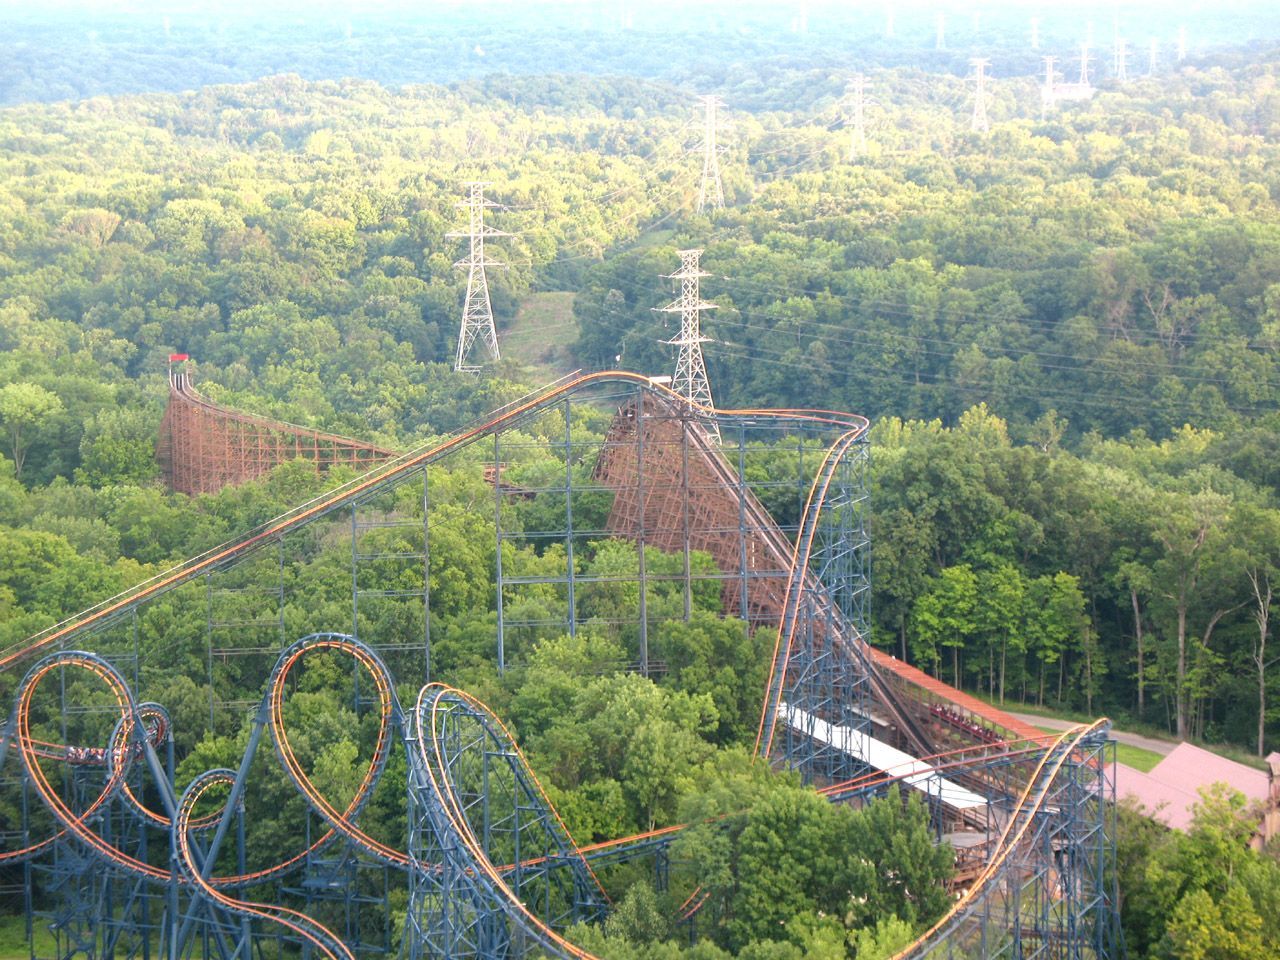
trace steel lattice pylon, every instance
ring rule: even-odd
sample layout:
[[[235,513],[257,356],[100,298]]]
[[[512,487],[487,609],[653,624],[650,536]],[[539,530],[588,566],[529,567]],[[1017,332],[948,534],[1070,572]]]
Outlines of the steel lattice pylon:
[[[699,267],[701,249],[680,250],[681,270],[667,278],[680,281],[680,297],[665,307],[659,308],[659,312],[679,314],[681,326],[678,338],[665,342],[680,347],[672,385],[673,392],[685,399],[700,415],[704,428],[717,444],[720,438],[718,425],[714,416],[714,405],[701,345],[711,340],[701,335],[700,320],[703,311],[714,309],[716,304],[701,300],[700,279],[711,275]]]
[[[706,95],[699,98],[704,107],[702,144],[700,149],[703,161],[697,205],[697,211],[701,214],[706,208],[719,209],[724,208],[724,197],[719,165],[718,126],[717,111],[723,104],[722,98],[715,95]]]
[[[484,198],[484,189],[489,183],[476,181],[467,183],[468,199],[457,205],[468,212],[468,231],[447,234],[450,238],[466,238],[469,243],[468,255],[454,265],[468,271],[467,285],[456,351],[454,369],[460,372],[478,372],[481,366],[471,358],[477,341],[483,344],[491,362],[501,359],[488,284],[487,267],[499,267],[504,264],[487,256],[485,246],[486,240],[510,235],[484,224],[484,211],[499,205]]]
[[[848,120],[851,128],[848,158],[852,161],[864,155],[867,151],[867,143],[865,113],[866,107],[876,102],[866,97],[866,77],[862,74],[858,74],[846,84],[846,94],[850,95],[852,115]]]
[[[1017,721],[893,660],[865,643],[869,575],[865,515],[866,420],[814,412],[718,412],[719,446],[708,437],[705,413],[645,377],[613,374],[575,377],[510,405],[452,439],[374,466],[367,475],[0,654],[0,676],[23,677],[0,743],[0,777],[21,820],[0,824],[0,867],[35,878],[33,921],[58,926],[57,954],[33,947],[32,960],[105,955],[223,960],[266,949],[348,960],[364,955],[588,958],[562,936],[567,925],[599,916],[606,904],[587,864],[654,856],[660,876],[677,827],[580,849],[564,829],[513,738],[488,708],[462,691],[432,683],[432,580],[448,561],[432,543],[432,519],[450,514],[461,475],[470,477],[465,497],[492,514],[494,658],[500,668],[523,659],[539,639],[591,626],[614,631],[633,660],[615,667],[659,674],[667,667],[648,645],[658,623],[715,608],[777,638],[757,746],[761,760],[794,767],[831,799],[855,803],[896,783],[927,796],[938,836],[977,839],[961,879],[972,895],[911,954],[1001,949],[1010,956],[1116,957],[1109,764],[1102,728],[1076,733],[1055,744],[1029,740]],[[344,701],[363,720],[362,773],[356,794],[334,802],[317,793],[290,740],[290,692],[316,657],[353,660],[354,672],[324,666],[318,675],[350,678]],[[203,671],[209,732],[244,738],[238,763],[205,772],[181,789],[174,774],[172,726],[161,708],[144,702],[175,666]],[[303,847],[254,863],[253,780],[265,765],[279,770],[301,808]],[[349,550],[349,601],[318,605],[293,569],[319,548]],[[920,757],[908,771],[871,769],[860,746],[875,739]],[[374,796],[407,810],[405,836],[386,836],[365,816]],[[586,564],[586,548],[605,542],[616,552],[607,572]],[[400,708],[396,682],[425,687],[411,711]],[[403,768],[403,794],[391,801],[383,770]],[[391,928],[392,902],[409,904],[404,930]],[[230,699],[262,678],[268,679],[259,700]],[[957,786],[982,801],[957,809]]]
[[[976,84],[974,98],[974,106],[970,125],[970,129],[975,132],[985,133],[989,132],[990,126],[987,114],[985,86],[986,76],[986,69],[992,62],[987,58],[971,58],[968,63],[974,68]]]

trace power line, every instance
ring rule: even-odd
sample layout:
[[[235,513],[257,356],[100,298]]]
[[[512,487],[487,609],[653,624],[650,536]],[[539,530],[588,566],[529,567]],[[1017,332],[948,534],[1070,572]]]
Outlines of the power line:
[[[721,281],[794,295],[810,297],[828,297],[853,305],[893,313],[893,308],[904,310],[914,309],[914,305],[905,301],[866,296],[849,292],[843,293],[830,287],[814,288],[766,282],[754,278],[727,276],[718,276]],[[1140,346],[1152,344],[1167,345],[1169,340],[1158,333],[1135,329],[1123,330],[1123,340]],[[969,313],[940,302],[934,309],[939,317],[963,322],[971,319]],[[1192,330],[1179,335],[1177,339],[1183,346],[1190,346],[1200,339],[1200,335]],[[713,232],[707,239],[709,243],[724,239],[738,240],[732,231],[721,230]],[[827,264],[808,260],[809,270],[824,271],[830,269]],[[1025,315],[1016,319],[1034,324],[1040,324],[1038,318]]]
[[[965,346],[952,341],[944,341],[900,335],[893,331],[876,331],[882,340],[832,336],[826,333],[822,337],[823,342],[865,347],[885,347],[884,339],[899,339],[917,342],[927,342]],[[1079,373],[1100,362],[1100,358],[1065,358],[1079,361],[1079,365],[1074,366],[1046,363],[1037,363],[1038,370],[1071,373]],[[946,361],[954,360],[957,355],[955,351],[930,350],[926,348],[919,351],[921,356],[937,358]],[[769,328],[745,322],[737,322],[721,317],[717,323],[766,332],[774,332]],[[1179,377],[1183,382],[1221,384],[1229,383],[1216,378]],[[790,320],[795,318],[753,312],[749,316],[771,319]],[[1003,353],[1019,353],[1039,360],[1047,355],[1029,351],[1012,350]],[[809,326],[835,326],[814,321],[805,321]],[[1127,369],[1137,365],[1125,359],[1123,366]],[[1149,365],[1155,368],[1153,373],[1163,372],[1159,365]],[[986,357],[994,360],[1002,357]]]
[[[1054,402],[1065,408],[1072,405],[1113,410],[1119,405],[1154,413],[1172,409],[1189,413],[1198,411],[1191,401],[1165,398],[1157,402],[1149,395],[1142,396],[1092,393],[1084,397],[1075,387],[1040,383],[1023,385],[1012,381],[1001,388],[1019,397]],[[955,383],[949,371],[932,372],[920,371],[906,377],[889,366],[880,367],[880,373],[873,373],[864,361],[857,369],[856,377],[912,387],[935,386],[975,392],[977,387]],[[772,350],[758,344],[744,344],[720,338],[715,356],[781,365],[813,373],[816,363],[811,359],[802,362],[785,359],[789,352]],[[1232,405],[1223,398],[1223,405],[1234,414],[1255,415],[1275,411],[1275,406]],[[777,330],[721,316],[717,321],[718,325],[772,333]],[[881,342],[823,335],[823,342],[882,347]],[[924,342],[956,343],[934,338],[912,337],[892,331],[883,331],[885,336]],[[1079,374],[1083,367],[1043,365],[1039,369]],[[600,314],[623,319],[634,319],[634,314],[606,307]],[[954,354],[925,350],[920,355],[954,360]],[[797,318],[753,312],[751,316],[793,321]],[[839,328],[832,324],[805,320],[806,325]],[[725,352],[725,346],[748,352],[744,355]],[[634,329],[623,335],[623,340],[635,333]],[[1082,362],[1097,362],[1091,358],[1083,358]],[[1126,369],[1133,365],[1127,361],[1123,364]]]
[[[787,293],[811,296],[826,296],[853,306],[901,317],[915,317],[914,306],[908,302],[877,298],[867,298],[825,290],[812,290],[765,283],[744,278],[720,276],[721,282],[736,283]],[[902,339],[961,347],[969,345],[972,341],[956,341],[943,338],[919,337],[889,329],[884,335]],[[1015,348],[1006,348],[1005,352],[1044,358],[1076,361],[1086,359],[1075,355]],[[1192,369],[1188,365],[1172,361],[1158,363],[1139,360],[1128,360],[1129,365],[1164,370]],[[969,314],[939,304],[935,309],[940,319],[963,322],[972,319]],[[1158,334],[1150,334],[1143,331],[1132,331],[1146,338],[1146,344],[1136,342],[1126,336],[1125,341],[1139,347],[1166,344]],[[1231,383],[1225,379],[1180,375],[1180,379],[1193,382]],[[826,324],[814,321],[819,325],[841,330],[848,329],[837,324]],[[1200,338],[1197,334],[1189,333],[1182,338],[1192,342]],[[1280,384],[1267,381],[1266,386],[1280,389]],[[1034,318],[1025,317],[1020,319],[1034,322]]]
[[[745,285],[779,292],[812,296],[823,296],[882,314],[910,319],[916,316],[912,304],[880,298],[859,298],[826,290],[817,291],[726,276],[717,276],[724,283]],[[962,348],[973,343],[972,339],[959,341],[945,338],[914,335],[893,329],[883,329],[869,335],[880,339],[861,339],[822,334],[824,340],[854,345],[883,347],[885,339],[947,347]],[[1027,348],[1001,347],[1001,354],[1012,357],[1029,356],[1035,358],[1042,369],[1077,373],[1081,367],[1074,365],[1056,364],[1050,361],[1067,361],[1073,364],[1096,363],[1096,359]],[[1126,359],[1126,367],[1146,368],[1158,373],[1171,373],[1188,384],[1233,385],[1231,380],[1178,372],[1195,368],[1174,361],[1160,362]],[[757,306],[746,305],[736,308],[745,316],[790,321],[795,317],[771,313]],[[949,309],[940,303],[935,309],[939,320],[966,321],[973,319],[967,314]],[[815,320],[806,322],[808,326],[824,327],[842,334],[853,333],[847,326]],[[954,356],[955,351],[933,351],[925,349],[923,354],[946,359]],[[1280,384],[1264,380],[1263,385],[1273,389],[1280,389]],[[769,328],[754,325],[753,329],[769,332]],[[634,284],[630,291],[634,297],[638,291]],[[722,317],[720,322],[731,323]]]
[[[973,341],[955,341],[942,338],[915,336],[889,329],[876,331],[866,335],[869,339],[823,335],[823,341],[866,347],[886,347],[885,341],[899,340],[911,343],[962,348],[973,345]],[[1080,372],[1085,365],[1099,362],[1100,358],[1091,358],[1041,352],[1029,349],[1001,348],[1000,355],[988,359],[1031,357],[1037,360],[1038,369],[1074,373]],[[1153,363],[1125,359],[1125,368],[1138,367],[1150,368],[1154,373],[1169,372],[1178,365]],[[1228,386],[1231,382],[1220,378],[1200,377],[1177,374],[1179,380],[1189,383],[1202,383]],[[957,350],[932,350],[925,347],[919,351],[921,355],[947,360],[955,359]],[[740,311],[745,316],[787,321],[795,318],[749,309]],[[828,327],[846,333],[852,332],[845,327],[819,321],[805,321],[810,326]],[[774,331],[763,326],[746,323],[740,325],[767,333]],[[1056,364],[1043,361],[1054,359],[1072,361],[1076,365]],[[906,317],[908,313],[901,311],[896,315]],[[721,317],[721,323],[734,323]]]
[[[1020,384],[1015,381],[1000,385],[1010,394],[1026,399],[1037,399],[1060,403],[1064,407],[1071,405],[1112,410],[1122,405],[1131,410],[1135,408],[1150,412],[1180,410],[1185,413],[1198,411],[1191,402],[1165,399],[1156,402],[1149,396],[1087,394],[1065,387],[1057,389],[1040,384]],[[910,387],[932,386],[949,388],[959,391],[977,392],[979,387],[957,383],[946,373],[933,374],[924,372],[911,376],[888,373],[872,373],[864,366],[859,366],[855,376],[860,378],[900,384]],[[745,355],[719,350],[718,356],[758,363],[769,363],[814,373],[816,368],[812,361],[801,362],[786,359],[786,354],[755,345],[742,344],[721,339],[720,346],[746,351]],[[1275,407],[1233,406],[1224,402],[1224,407],[1232,413],[1254,415],[1274,411]]]
[[[1114,410],[1120,405],[1153,413],[1169,410],[1197,412],[1191,401],[1162,399],[1158,403],[1149,396],[1120,395],[1091,393],[1085,396],[1072,387],[1009,382],[1001,388],[1020,398],[1054,402],[1065,408],[1076,406]],[[912,388],[927,387],[942,387],[973,393],[981,389],[976,386],[956,383],[948,370],[936,373],[920,371],[908,376],[894,371],[892,367],[879,367],[880,372],[871,372],[874,368],[863,362],[857,369],[856,378],[896,384]],[[786,359],[790,352],[771,350],[758,344],[745,344],[721,338],[715,357],[778,365],[810,373],[823,372],[812,359],[803,362]],[[1224,401],[1224,406],[1233,413],[1252,415],[1275,411],[1272,407],[1234,406]],[[726,326],[747,327],[751,326],[722,318],[717,323]],[[632,316],[616,311],[606,311],[609,315],[625,318]],[[747,352],[734,354],[732,348]],[[831,338],[826,338],[835,342],[850,342]]]

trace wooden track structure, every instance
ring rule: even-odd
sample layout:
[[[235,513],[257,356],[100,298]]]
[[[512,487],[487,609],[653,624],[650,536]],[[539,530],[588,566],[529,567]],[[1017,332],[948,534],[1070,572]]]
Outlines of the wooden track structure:
[[[323,471],[341,463],[362,471],[395,458],[398,453],[362,441],[233,410],[210,401],[195,390],[186,371],[170,371],[169,400],[160,428],[157,455],[169,490],[193,495],[216,492],[224,487],[256,479],[282,463],[304,458]]]
[[[740,576],[725,578],[721,592],[724,611],[754,624],[777,625],[783,621],[789,571],[793,566],[792,545],[763,505],[737,478],[721,449],[709,441],[696,415],[679,415],[662,397],[646,397],[640,417],[634,402],[622,408],[614,420],[595,471],[595,480],[615,493],[608,526],[614,535],[669,552],[678,552],[685,547],[709,553],[721,570],[737,570]],[[900,743],[932,754],[939,742],[980,743],[986,740],[1040,739],[1044,732],[872,646],[860,637],[848,637],[867,660],[877,700],[885,708]]]

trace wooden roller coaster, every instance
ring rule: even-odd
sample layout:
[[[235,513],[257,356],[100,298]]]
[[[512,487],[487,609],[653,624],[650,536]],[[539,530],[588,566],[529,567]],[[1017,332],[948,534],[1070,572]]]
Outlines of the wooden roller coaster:
[[[363,470],[394,458],[398,454],[372,444],[234,410],[212,402],[193,389],[188,372],[171,369],[169,381],[169,402],[161,423],[157,454],[169,489],[191,495],[209,493],[262,476],[281,463],[299,458],[312,461],[321,471],[340,464]]]

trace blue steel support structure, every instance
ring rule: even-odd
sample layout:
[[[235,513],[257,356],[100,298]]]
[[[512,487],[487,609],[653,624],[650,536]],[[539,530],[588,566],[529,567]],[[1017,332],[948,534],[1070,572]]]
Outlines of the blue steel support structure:
[[[521,662],[539,639],[592,625],[616,632],[631,658],[614,668],[660,674],[667,666],[650,649],[658,619],[716,609],[783,637],[768,695],[777,732],[768,755],[837,797],[860,803],[872,772],[858,759],[779,721],[781,703],[849,729],[870,732],[874,715],[892,708],[863,652],[869,579],[865,513],[866,426],[835,416],[749,410],[719,415],[722,447],[709,443],[697,413],[641,377],[598,375],[573,379],[510,405],[443,444],[399,458],[254,532],[0,654],[0,676],[49,654],[61,656],[29,703],[25,736],[11,720],[0,740],[0,775],[18,819],[0,825],[0,868],[26,876],[33,920],[54,929],[53,945],[33,936],[32,960],[85,956],[245,959],[265,948],[339,960],[396,950],[410,957],[583,956],[557,938],[572,922],[600,917],[607,901],[508,734],[482,704],[441,687],[409,714],[400,710],[392,678],[415,687],[433,680],[431,583],[450,563],[433,545],[433,520],[458,510],[457,476],[473,472],[465,498],[492,498],[494,655],[501,665]],[[1001,860],[1001,885],[1023,877],[1028,894],[1004,918],[1038,910],[1039,944],[1071,942],[1074,956],[1115,957],[1107,860],[1114,836],[1107,819],[1105,763],[1073,760],[1088,750],[1078,744],[1050,781],[1062,802],[1040,803],[1033,837]],[[354,657],[345,704],[380,729],[358,797],[340,810],[315,793],[290,748],[283,718],[292,670],[307,656]],[[179,792],[170,726],[152,744],[139,702],[178,663],[208,698],[208,733],[247,738],[236,769],[210,771]],[[255,828],[249,785],[269,765],[265,737],[301,800],[306,849],[267,866],[248,864]],[[955,774],[993,799],[985,827],[991,835],[1020,816],[1016,785],[1035,765],[991,750]],[[393,755],[407,781],[405,836],[375,838],[362,831],[361,816]],[[300,573],[344,548],[350,572],[348,615],[309,601]],[[589,856],[601,862],[655,854],[663,865],[676,834],[640,837]],[[630,543],[631,557],[599,570],[587,562],[601,541]],[[402,932],[392,931],[390,902],[403,894],[409,904]],[[261,701],[237,701],[233,693],[269,676]],[[107,696],[67,678],[87,672],[105,682]],[[956,826],[944,803],[937,801],[938,835]],[[928,737],[905,720],[901,742]],[[98,750],[91,762],[72,761],[70,750]],[[1033,942],[1018,924],[1010,935],[1023,944]]]

